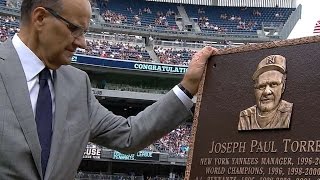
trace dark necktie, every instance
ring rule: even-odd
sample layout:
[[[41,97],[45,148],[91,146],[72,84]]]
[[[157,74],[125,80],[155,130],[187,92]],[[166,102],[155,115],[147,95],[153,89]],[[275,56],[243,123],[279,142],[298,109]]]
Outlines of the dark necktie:
[[[41,159],[42,171],[44,177],[45,173],[50,153],[51,144],[52,132],[52,102],[51,95],[49,87],[48,80],[51,77],[49,69],[45,68],[39,73],[39,85],[40,85],[38,97],[36,107],[36,116],[35,118],[37,126],[37,130],[41,147]]]

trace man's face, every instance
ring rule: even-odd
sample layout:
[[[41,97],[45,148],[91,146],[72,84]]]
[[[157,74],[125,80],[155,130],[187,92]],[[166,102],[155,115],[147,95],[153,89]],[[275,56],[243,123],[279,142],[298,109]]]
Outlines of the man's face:
[[[44,26],[44,30],[39,33],[39,45],[41,49],[39,53],[39,56],[49,68],[54,69],[58,68],[62,65],[66,65],[71,63],[71,59],[75,52],[78,47],[85,48],[86,44],[84,34],[76,37],[72,33],[75,28],[71,26],[66,22],[55,16],[49,11],[47,11],[47,22]],[[69,22],[84,29],[84,30],[88,29],[89,23],[91,16],[91,8],[90,4],[88,0],[60,0],[62,3],[62,9],[53,9],[53,11],[57,13]]]
[[[284,75],[278,71],[272,70],[273,71],[269,71],[265,72],[259,76],[255,82],[255,92],[256,102],[258,109],[262,112],[269,112],[277,108],[281,99],[282,94],[284,90],[283,77]]]

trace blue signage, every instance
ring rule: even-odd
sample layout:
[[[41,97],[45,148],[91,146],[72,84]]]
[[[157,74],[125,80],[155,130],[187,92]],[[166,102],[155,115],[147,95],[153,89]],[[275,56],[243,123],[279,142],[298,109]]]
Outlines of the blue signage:
[[[114,151],[113,153],[113,157],[111,158],[118,160],[135,160],[140,161],[138,160],[147,161],[159,161],[159,153],[147,151],[140,151],[134,154],[124,154],[117,151]]]
[[[73,56],[72,59],[72,63],[89,65],[105,67],[110,68],[123,69],[141,71],[156,72],[160,73],[177,74],[184,74],[187,70],[187,66],[182,66],[172,65],[157,63],[149,63],[136,61],[124,60],[117,60],[113,59],[96,57],[76,54],[78,55]]]

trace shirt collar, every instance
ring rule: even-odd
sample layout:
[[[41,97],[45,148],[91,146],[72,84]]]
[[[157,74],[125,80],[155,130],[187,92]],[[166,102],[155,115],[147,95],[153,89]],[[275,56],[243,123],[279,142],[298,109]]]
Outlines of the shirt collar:
[[[45,68],[45,66],[43,62],[24,44],[18,35],[16,33],[12,39],[13,46],[14,46],[16,50],[22,65],[26,78],[27,82],[31,81],[34,78]],[[50,70],[51,74],[51,78],[53,72],[54,71]]]

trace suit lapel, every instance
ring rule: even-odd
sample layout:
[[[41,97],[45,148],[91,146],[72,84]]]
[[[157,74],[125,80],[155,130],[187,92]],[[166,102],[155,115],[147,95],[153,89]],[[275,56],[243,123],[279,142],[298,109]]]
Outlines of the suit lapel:
[[[13,108],[30,149],[36,166],[41,178],[41,159],[40,161],[41,153],[41,149],[38,137],[36,124],[31,104],[29,92],[27,86],[26,78],[20,61],[18,56],[10,39],[7,42],[3,43],[3,46],[0,50],[0,54],[3,61],[2,66],[0,66],[0,73],[3,79],[5,88],[7,92]]]
[[[45,179],[49,179],[50,175],[51,174],[57,159],[60,153],[62,139],[64,136],[64,132],[68,109],[68,97],[66,93],[65,89],[67,85],[63,76],[60,71],[61,71],[61,68],[54,72],[54,78],[55,100],[55,112],[54,125],[52,141],[49,160],[47,168],[46,173]]]

